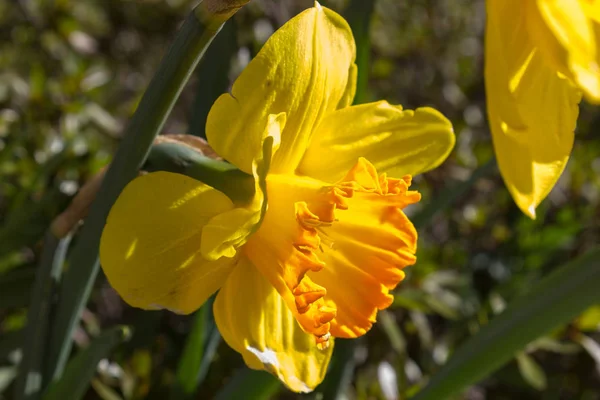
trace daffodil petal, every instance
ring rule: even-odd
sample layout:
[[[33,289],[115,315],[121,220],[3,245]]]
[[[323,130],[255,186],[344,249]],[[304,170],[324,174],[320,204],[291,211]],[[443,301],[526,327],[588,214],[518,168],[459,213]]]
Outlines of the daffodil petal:
[[[374,164],[378,171],[397,176],[408,174],[415,175],[435,168],[445,160],[454,146],[455,140],[451,123],[439,112],[431,108],[420,108],[416,110],[403,110],[401,106],[394,106],[384,101],[340,109],[327,116],[316,131],[299,168],[300,173],[331,182],[339,180],[355,164],[359,157],[364,157]]]
[[[486,33],[485,78],[489,121],[498,162],[504,180],[515,201],[524,213],[535,218],[535,209],[550,191],[562,173],[572,148],[580,98],[579,92],[547,63],[544,57],[524,35],[521,42],[514,41],[512,45],[521,47],[516,53],[528,55],[524,58],[520,58],[521,66],[503,71],[499,60],[511,59],[515,51],[499,45],[502,40],[502,31],[510,38],[512,30],[520,26],[522,21],[516,20],[509,24],[506,14],[509,10],[501,7],[504,1],[492,1],[488,5],[488,23]],[[515,125],[514,115],[519,115]]]
[[[350,106],[353,102],[355,97],[357,86],[357,79],[358,69],[356,64],[351,64],[349,72],[348,81],[345,91],[338,105],[337,109],[341,109]]]
[[[505,122],[515,129],[525,128],[526,124],[522,119],[519,109],[513,96],[514,85],[522,75],[523,67],[532,52],[532,45],[529,37],[527,15],[526,11],[520,12],[514,12],[522,7],[526,7],[521,0],[487,0],[486,5],[487,17],[485,39],[485,71],[488,108],[493,103],[494,107],[501,113]],[[495,94],[490,96],[490,90]]]
[[[249,64],[234,83],[231,94],[224,94],[217,99],[208,116],[206,130],[209,143],[217,153],[247,173],[252,173],[252,162],[260,152],[263,130],[270,114],[287,113],[287,122],[281,136],[281,145],[273,163],[273,171],[293,171],[298,164],[314,130],[324,115],[347,103],[352,91],[348,87],[355,56],[355,46],[350,28],[341,16],[317,3],[315,7],[308,9],[292,19],[272,35],[255,58]]]
[[[112,207],[102,234],[100,246],[100,261],[105,274],[115,290],[132,306],[147,309],[168,309],[174,312],[186,314],[194,311],[223,284],[233,265],[232,260],[226,258],[209,262],[200,255],[201,227],[216,215],[231,210],[234,206],[226,195],[198,181],[183,175],[165,172],[157,172],[138,177],[128,184]]]
[[[310,392],[323,380],[333,349],[333,344],[323,350],[318,349],[314,342],[314,338],[302,330],[282,298],[274,288],[246,258],[243,256],[219,292],[214,305],[215,321],[221,334],[229,346],[241,354],[249,368],[266,370],[280,379],[287,387],[296,392]]]
[[[270,115],[264,131],[261,154],[253,163],[253,174],[255,181],[255,195],[251,203],[244,207],[239,207],[217,215],[210,220],[202,229],[201,251],[204,258],[210,260],[214,260],[224,257],[234,257],[239,247],[246,243],[248,237],[257,230],[267,210],[266,187],[266,179],[271,167],[272,159],[280,144],[281,131],[285,125],[286,113],[281,113],[277,115]]]
[[[593,20],[588,17],[583,6],[584,2],[568,0],[536,0],[537,9],[532,1],[528,5],[529,29],[537,47],[545,54],[558,70],[573,80],[586,94],[589,98],[596,102],[600,101],[600,67],[598,63],[598,57],[596,37]],[[565,74],[565,68],[569,71]]]

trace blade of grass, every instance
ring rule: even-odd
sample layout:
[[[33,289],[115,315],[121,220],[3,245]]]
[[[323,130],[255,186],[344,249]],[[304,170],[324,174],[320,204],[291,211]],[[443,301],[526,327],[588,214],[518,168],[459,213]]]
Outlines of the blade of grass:
[[[263,400],[269,399],[273,396],[280,390],[281,386],[277,378],[266,372],[244,368],[237,371],[231,379],[215,396],[214,400],[244,399]]]
[[[125,133],[122,141],[109,168],[97,197],[92,204],[89,215],[70,259],[70,267],[66,272],[52,332],[50,350],[47,361],[47,375],[51,380],[60,377],[66,363],[72,344],[72,334],[89,295],[99,269],[98,250],[101,234],[111,206],[127,183],[135,177],[139,169],[143,164],[154,139],[163,126],[185,84],[209,45],[225,21],[238,10],[234,7],[244,3],[240,1],[223,8],[223,4],[212,0],[201,2],[185,21],[171,48],[164,58],[141,101]]]
[[[131,334],[130,329],[126,327],[117,327],[103,333],[98,337],[85,349],[79,352],[68,364],[61,379],[52,383],[46,392],[43,398],[45,400],[77,400],[82,398],[96,372],[97,366],[102,359],[107,357],[111,350],[116,346],[129,338]]]
[[[553,271],[527,293],[517,299],[502,313],[460,347],[450,359],[433,377],[427,386],[413,400],[436,400],[445,399],[461,391],[489,375],[510,360],[531,341],[570,321],[590,306],[598,303],[600,283],[600,247]]]
[[[44,247],[36,274],[35,281],[31,293],[31,299],[27,317],[27,323],[24,334],[24,345],[22,349],[22,358],[19,368],[19,373],[16,380],[14,395],[16,400],[25,399],[31,400],[40,398],[42,386],[45,379],[43,375],[43,358],[46,351],[47,334],[49,326],[49,317],[51,309],[52,299],[58,286],[67,250],[70,240],[70,235],[60,240],[49,231],[45,235]]]
[[[199,370],[203,360],[205,344],[208,334],[207,330],[208,320],[207,316],[208,312],[209,303],[205,303],[195,314],[192,329],[188,335],[178,366],[176,376],[176,380],[171,392],[171,399],[187,399],[192,398],[197,386]]]
[[[212,330],[209,330],[209,336],[207,341],[205,345],[204,356],[198,372],[197,385],[199,385],[203,382],[207,375],[209,370],[210,365],[221,342],[222,338],[218,330],[215,325]],[[214,319],[211,319],[213,325],[214,323]]]
[[[360,104],[368,101],[367,94],[371,50],[370,41],[370,23],[373,13],[375,5],[375,0],[351,0],[346,12],[346,18],[352,30],[356,45],[356,64],[358,69],[357,76],[356,92],[354,100],[354,104]]]
[[[188,335],[178,366],[176,376],[176,381],[171,390],[171,399],[181,400],[194,398],[199,386],[204,379],[221,339],[221,335],[216,327],[212,310],[215,296],[212,296],[195,314],[192,329]]]

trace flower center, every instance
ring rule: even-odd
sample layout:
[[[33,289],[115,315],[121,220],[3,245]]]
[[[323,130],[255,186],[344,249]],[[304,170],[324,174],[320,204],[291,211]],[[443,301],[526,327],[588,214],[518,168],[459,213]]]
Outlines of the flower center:
[[[307,273],[316,273],[315,278],[323,268],[332,268],[320,259],[324,246],[331,247],[335,245],[325,232],[335,230],[337,210],[348,210],[350,204],[357,193],[373,193],[378,198],[382,196],[391,196],[395,198],[393,207],[402,207],[418,200],[420,194],[406,191],[410,183],[410,176],[403,179],[389,179],[384,175],[378,176],[374,167],[366,160],[360,159],[343,180],[333,185],[315,179],[290,175],[270,175],[267,179],[268,210],[261,226],[244,248],[247,255],[256,266],[270,281],[284,298],[303,330],[314,335],[318,348],[327,348],[330,335],[331,322],[337,316],[337,310],[333,303],[324,301],[328,289],[315,283]]]

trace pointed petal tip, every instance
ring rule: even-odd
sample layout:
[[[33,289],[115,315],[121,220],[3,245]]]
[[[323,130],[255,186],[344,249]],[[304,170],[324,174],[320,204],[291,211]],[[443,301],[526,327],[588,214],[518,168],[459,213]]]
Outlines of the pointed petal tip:
[[[527,210],[527,213],[526,213],[531,219],[535,220],[536,218],[536,214],[535,205],[532,204]]]

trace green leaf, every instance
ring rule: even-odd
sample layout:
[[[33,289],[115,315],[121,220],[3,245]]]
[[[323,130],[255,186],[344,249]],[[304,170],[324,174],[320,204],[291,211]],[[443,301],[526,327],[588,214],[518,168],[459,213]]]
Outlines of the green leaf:
[[[82,310],[88,298],[99,269],[98,251],[101,234],[111,207],[123,189],[138,173],[156,136],[161,130],[183,88],[209,45],[224,23],[236,10],[218,13],[210,11],[205,2],[198,5],[185,21],[172,46],[164,58],[141,101],[124,134],[123,139],[107,172],[99,192],[93,203],[76,245],[73,250],[69,265],[72,266],[65,274],[55,320],[51,334],[50,351],[47,363],[47,376],[54,380],[60,377],[66,363],[72,344],[72,335]]]
[[[35,282],[31,291],[31,301],[27,316],[27,324],[25,330],[22,351],[23,357],[19,366],[19,373],[15,385],[15,399],[36,399],[40,397],[42,389],[45,385],[45,378],[43,374],[43,358],[46,353],[47,335],[49,328],[49,320],[53,297],[58,286],[67,249],[70,242],[70,236],[60,239],[54,236],[49,230],[45,236],[44,247],[36,275]]]
[[[281,386],[277,378],[268,373],[263,371],[253,370],[244,367],[236,372],[229,382],[215,395],[214,400],[246,399],[259,400],[268,400],[280,390]]]
[[[524,380],[530,385],[534,388],[539,391],[544,390],[547,386],[547,380],[546,375],[543,370],[535,360],[531,357],[525,353],[521,352],[517,354],[516,358],[519,370]]]
[[[448,398],[489,375],[502,366],[530,342],[559,326],[570,321],[587,308],[598,302],[598,289],[600,285],[600,249],[595,249],[554,271],[522,296],[511,303],[503,313],[499,315],[461,346],[444,366],[433,377],[426,388],[413,399],[417,400],[436,400]]]
[[[346,18],[352,30],[355,39],[357,55],[356,54],[357,78],[356,92],[354,100],[354,104],[360,104],[368,101],[367,94],[370,64],[370,54],[371,50],[370,35],[370,23],[373,13],[375,5],[375,0],[351,0],[346,12]]]
[[[205,356],[205,349],[207,340],[210,332],[209,311],[212,306],[212,302],[206,302],[195,314],[192,329],[188,335],[178,366],[176,375],[176,379],[171,392],[171,398],[180,400],[192,398],[198,385],[200,372]]]
[[[90,383],[96,372],[98,363],[109,355],[110,351],[116,346],[129,338],[131,334],[129,328],[125,327],[117,327],[103,333],[98,337],[85,349],[79,352],[68,364],[61,379],[52,383],[46,392],[43,398],[45,400],[77,400],[83,397]]]

